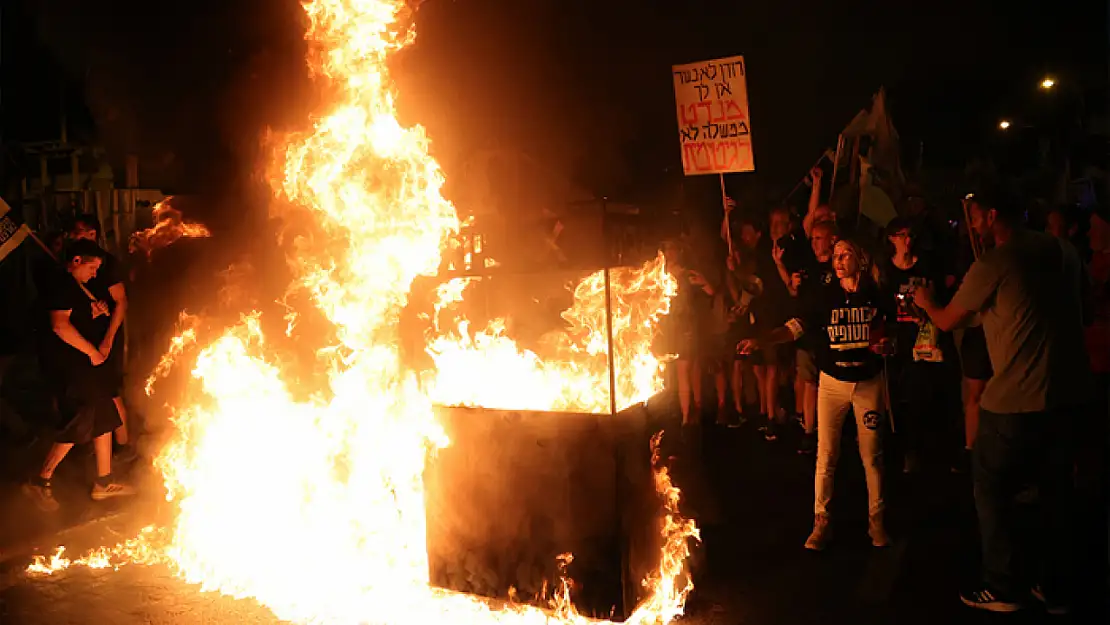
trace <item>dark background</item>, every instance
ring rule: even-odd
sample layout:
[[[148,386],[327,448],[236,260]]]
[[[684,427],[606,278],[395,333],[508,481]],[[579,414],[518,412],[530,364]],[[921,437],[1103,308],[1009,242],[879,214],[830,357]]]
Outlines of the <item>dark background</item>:
[[[1069,3],[937,0],[925,3],[855,0],[839,2],[672,0],[428,0],[417,11],[417,43],[394,60],[403,121],[424,123],[449,179],[470,152],[495,147],[522,150],[595,193],[643,201],[682,181],[669,65],[735,54],[746,55],[757,174],[731,176],[730,185],[754,185],[770,196],[789,189],[879,87],[886,85],[908,168],[914,168],[922,141],[927,167],[961,167],[974,155],[1030,149],[1026,142],[999,138],[999,118],[1034,118],[1047,104],[1035,84],[1048,72],[1070,88],[1082,89],[1089,109],[1105,110],[1108,47],[1106,1],[1078,0]],[[2,12],[2,134],[5,141],[56,138],[60,107],[68,113],[71,141],[99,142],[122,167],[124,153],[140,154],[143,185],[190,193],[216,192],[249,178],[258,164],[260,140],[265,128],[303,128],[314,105],[305,60],[303,11],[297,1],[253,0],[170,2],[141,1],[11,0]],[[701,177],[687,185],[716,186],[713,177]]]

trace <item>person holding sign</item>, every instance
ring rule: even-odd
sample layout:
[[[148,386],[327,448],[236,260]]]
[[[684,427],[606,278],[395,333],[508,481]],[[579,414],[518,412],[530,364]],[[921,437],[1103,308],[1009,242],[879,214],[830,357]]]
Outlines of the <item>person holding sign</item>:
[[[883,356],[891,353],[891,342],[886,337],[885,328],[894,316],[885,298],[871,276],[869,258],[859,244],[841,239],[834,248],[833,265],[837,280],[818,287],[813,304],[804,314],[789,319],[760,338],[743,341],[736,346],[739,354],[749,354],[766,346],[779,345],[810,336],[820,376],[817,407],[818,443],[815,477],[814,528],[804,546],[811,550],[823,550],[829,539],[829,512],[844,420],[850,410],[854,413],[868,490],[869,532],[874,547],[885,547],[891,543],[884,524],[882,427],[885,423],[884,404]]]

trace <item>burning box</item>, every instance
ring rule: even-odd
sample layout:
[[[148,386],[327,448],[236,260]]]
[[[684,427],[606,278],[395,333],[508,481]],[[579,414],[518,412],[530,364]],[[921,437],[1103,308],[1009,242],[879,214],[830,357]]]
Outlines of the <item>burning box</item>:
[[[512,587],[521,601],[531,600],[559,581],[558,557],[567,551],[574,555],[567,573],[574,583],[573,600],[580,613],[625,618],[643,597],[642,579],[660,562],[660,500],[654,489],[649,438],[654,432],[646,404],[637,404],[615,415],[441,407],[436,410],[453,443],[430,463],[426,474],[429,553],[432,583],[440,587],[503,599]]]

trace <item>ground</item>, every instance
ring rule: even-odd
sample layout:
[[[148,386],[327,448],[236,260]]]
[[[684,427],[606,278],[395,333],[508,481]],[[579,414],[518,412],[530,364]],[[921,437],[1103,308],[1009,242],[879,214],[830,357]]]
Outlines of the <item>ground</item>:
[[[868,543],[862,469],[854,449],[846,449],[838,471],[834,522],[835,542],[825,554],[811,554],[801,548],[811,524],[812,458],[796,455],[793,434],[767,444],[750,428],[737,430],[706,428],[702,451],[677,467],[676,480],[688,497],[684,505],[696,515],[705,537],[695,561],[697,585],[683,622],[699,625],[845,623],[951,624],[1106,622],[1105,517],[1097,501],[1086,501],[1075,534],[1083,543],[1080,614],[1056,620],[1035,609],[1007,617],[977,612],[961,606],[956,595],[962,583],[974,578],[977,556],[976,536],[969,478],[938,464],[911,478],[889,470],[888,506],[894,547],[874,550]],[[125,567],[118,571],[70,570],[51,577],[28,577],[21,572],[25,557],[10,557],[0,577],[0,623],[16,625],[127,624],[278,623],[266,609],[249,600],[234,600],[188,586],[159,567]],[[61,541],[74,546],[114,543],[134,532],[152,514],[146,506],[136,513],[125,507],[83,513],[94,519],[62,533],[44,533],[36,544],[42,550]],[[16,501],[5,500],[4,511],[21,510],[30,518],[39,518]]]

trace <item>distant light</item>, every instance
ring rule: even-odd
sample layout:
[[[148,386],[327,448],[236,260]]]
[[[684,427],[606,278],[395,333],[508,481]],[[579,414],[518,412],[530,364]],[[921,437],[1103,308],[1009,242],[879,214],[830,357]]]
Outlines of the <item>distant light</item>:
[[[999,128],[1003,130],[1009,129],[1011,126],[1011,122],[1007,120],[1002,120],[999,124]]]
[[[1056,85],[1056,81],[1050,77],[1045,77],[1040,84],[1041,88],[1046,90],[1051,89]]]

